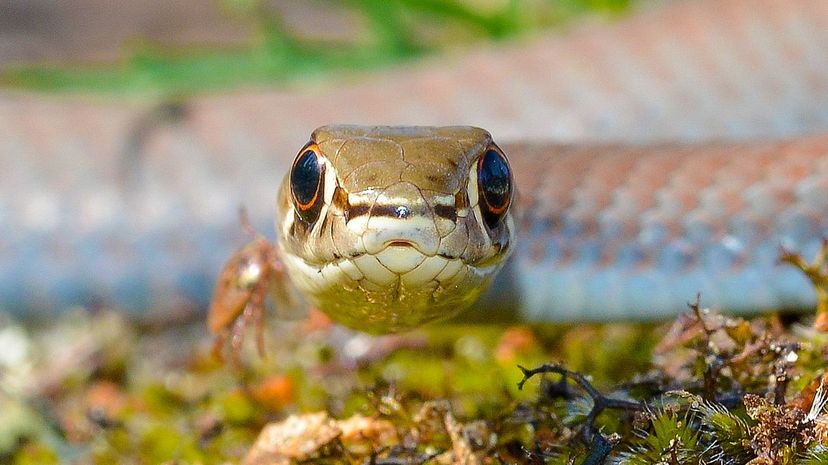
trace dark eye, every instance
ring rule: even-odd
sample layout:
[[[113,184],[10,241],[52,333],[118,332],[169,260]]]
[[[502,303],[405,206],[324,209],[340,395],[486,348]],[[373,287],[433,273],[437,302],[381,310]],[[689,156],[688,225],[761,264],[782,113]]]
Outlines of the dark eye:
[[[487,226],[491,229],[495,228],[504,216],[511,202],[512,192],[511,174],[508,163],[504,155],[495,149],[488,149],[480,158],[478,162],[478,186],[480,201],[479,203],[483,218]]]
[[[318,150],[314,144],[309,144],[299,154],[293,164],[290,175],[290,186],[297,213],[302,220],[308,223],[314,222],[318,217],[321,210],[323,197],[323,181],[324,167],[318,154]]]

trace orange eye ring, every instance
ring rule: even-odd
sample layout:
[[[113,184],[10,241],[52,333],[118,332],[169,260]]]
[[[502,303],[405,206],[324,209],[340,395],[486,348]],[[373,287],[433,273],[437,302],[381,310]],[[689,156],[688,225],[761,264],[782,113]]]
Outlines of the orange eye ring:
[[[325,166],[321,158],[318,146],[314,142],[309,142],[299,152],[291,168],[290,175],[290,188],[297,215],[306,223],[313,223],[318,217],[321,211],[324,189],[324,180]]]
[[[477,164],[479,197],[482,201],[479,204],[484,221],[489,229],[493,229],[498,226],[510,206],[512,195],[512,173],[506,157],[497,146],[491,145],[480,157]]]

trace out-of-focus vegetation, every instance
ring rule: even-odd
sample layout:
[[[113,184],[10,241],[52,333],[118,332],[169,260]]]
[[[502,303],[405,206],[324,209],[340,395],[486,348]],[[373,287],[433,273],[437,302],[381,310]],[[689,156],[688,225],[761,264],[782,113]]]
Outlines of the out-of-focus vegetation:
[[[316,316],[300,322],[273,322],[267,336],[267,359],[258,358],[249,336],[242,357],[245,369],[219,363],[211,355],[211,342],[203,324],[163,327],[137,325],[115,311],[93,315],[79,311],[62,316],[47,326],[33,328],[10,321],[0,322],[0,338],[11,358],[0,373],[0,463],[22,464],[53,463],[69,459],[74,463],[129,464],[183,463],[194,464],[237,462],[247,454],[264,426],[301,412],[323,412],[335,419],[361,415],[386,421],[401,431],[421,424],[413,419],[428,403],[441,399],[460,422],[476,419],[504,422],[504,440],[530,441],[534,433],[520,413],[540,414],[523,410],[538,399],[537,388],[516,389],[521,373],[516,364],[533,366],[559,356],[574,368],[597,373],[594,382],[603,388],[617,378],[647,369],[650,350],[656,340],[648,328],[629,326],[549,327],[545,328],[439,325],[422,332],[376,338],[343,330]],[[436,438],[421,438],[410,453],[424,453],[447,444],[442,431]],[[349,461],[333,450],[327,463],[361,463],[371,448]],[[597,339],[607,342],[598,350],[592,347]]]
[[[702,463],[799,464],[824,463],[828,446],[828,410],[824,371],[826,335],[799,324],[787,327],[776,316],[747,321],[697,310],[666,326],[619,325],[516,327],[438,325],[420,332],[375,338],[343,330],[316,313],[304,321],[272,324],[268,336],[267,359],[256,356],[253,341],[246,341],[242,367],[221,364],[211,357],[210,341],[202,324],[162,327],[127,321],[120,313],[69,313],[46,327],[32,328],[10,321],[0,323],[4,353],[0,360],[0,463],[199,464],[242,463],[406,464],[485,463],[546,464],[695,464]],[[535,367],[557,360],[540,379],[518,366]]]
[[[246,343],[239,364],[221,364],[212,356],[211,343],[203,322],[131,321],[121,312],[76,310],[38,328],[0,317],[0,462],[18,465],[59,463],[94,464],[295,464],[568,464],[700,464],[796,465],[828,463],[828,335],[817,328],[771,315],[748,320],[706,311],[697,303],[668,325],[472,326],[442,324],[400,335],[373,337],[340,328],[319,312],[312,312],[303,320],[268,324],[266,358],[256,356],[254,340]],[[813,263],[790,251],[782,257],[808,274],[816,287],[828,284],[828,241]]]
[[[117,63],[86,65],[72,63],[59,66],[22,66],[0,74],[0,83],[17,87],[47,91],[87,91],[109,93],[190,93],[318,76],[335,71],[370,69],[481,41],[492,40],[496,41],[528,35],[549,27],[560,27],[585,14],[617,15],[629,9],[633,0],[331,0],[307,9],[306,17],[298,19],[318,31],[308,30],[295,17],[289,22],[271,5],[259,0],[223,0],[221,7],[228,20],[247,24],[253,32],[251,42],[245,46],[223,47],[193,45],[180,47],[136,41],[125,47],[122,60]],[[324,15],[346,19],[333,26],[315,17]],[[321,30],[327,27],[345,29],[338,31]]]

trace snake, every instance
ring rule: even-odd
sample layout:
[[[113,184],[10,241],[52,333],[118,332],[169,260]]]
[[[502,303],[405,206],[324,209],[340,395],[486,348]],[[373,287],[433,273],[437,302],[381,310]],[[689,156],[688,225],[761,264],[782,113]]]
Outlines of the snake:
[[[239,205],[246,207],[257,230],[271,230],[278,204],[276,237],[292,282],[339,320],[356,327],[396,330],[447,317],[470,305],[473,319],[492,320],[507,312],[532,321],[648,319],[675,316],[699,291],[705,303],[734,312],[813,306],[812,286],[798,271],[777,265],[779,245],[813,255],[828,230],[828,35],[828,5],[820,1],[706,0],[670,2],[612,23],[587,23],[568,32],[452,54],[365,75],[340,77],[327,86],[314,83],[278,89],[255,89],[167,100],[44,95],[6,89],[0,93],[0,159],[4,168],[0,174],[0,310],[14,314],[45,317],[75,306],[110,306],[135,313],[205,307],[222,264],[246,238],[236,216]],[[320,183],[290,187],[297,165],[320,175]],[[481,171],[510,189],[481,195]],[[313,294],[322,282],[337,283],[330,295]],[[310,222],[295,209],[301,204],[319,217]],[[355,264],[370,261],[369,280],[352,278],[367,274]],[[382,238],[383,248],[370,245],[371,230]],[[464,269],[446,278],[450,266]],[[363,227],[353,238],[344,232]]]
[[[509,163],[488,132],[473,127],[396,127],[330,126],[314,130],[310,141],[300,152],[280,190],[277,224],[281,257],[293,282],[313,304],[346,325],[375,332],[397,332],[451,316],[475,303],[512,252],[515,224],[511,209],[513,185]]]

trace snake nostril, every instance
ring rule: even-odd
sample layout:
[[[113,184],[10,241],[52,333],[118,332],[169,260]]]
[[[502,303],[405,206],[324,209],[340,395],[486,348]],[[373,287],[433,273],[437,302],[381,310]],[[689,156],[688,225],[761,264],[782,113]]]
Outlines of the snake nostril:
[[[409,241],[395,240],[396,241],[392,241],[387,244],[390,247],[414,247],[413,243]]]

